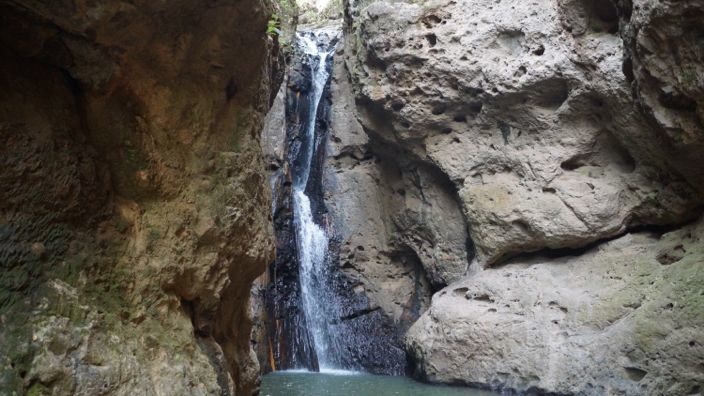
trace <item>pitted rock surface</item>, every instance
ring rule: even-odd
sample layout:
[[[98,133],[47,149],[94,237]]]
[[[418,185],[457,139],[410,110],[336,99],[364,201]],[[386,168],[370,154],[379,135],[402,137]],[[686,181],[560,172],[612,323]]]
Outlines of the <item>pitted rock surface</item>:
[[[661,163],[658,142],[643,138],[656,133],[646,117],[636,110],[626,76],[622,72],[623,43],[619,35],[617,11],[608,1],[584,2],[524,2],[466,1],[427,1],[420,4],[375,2],[365,7],[350,5],[350,36],[346,47],[347,61],[360,109],[360,121],[372,137],[403,149],[446,174],[458,192],[479,262],[486,267],[521,252],[581,246],[617,235],[643,224],[670,224],[689,220],[699,199],[691,182]]]

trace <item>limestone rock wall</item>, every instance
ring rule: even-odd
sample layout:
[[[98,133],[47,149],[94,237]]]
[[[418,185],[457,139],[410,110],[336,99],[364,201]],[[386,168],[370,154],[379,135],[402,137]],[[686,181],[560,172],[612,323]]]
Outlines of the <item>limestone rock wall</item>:
[[[264,33],[272,7],[267,1],[158,2],[0,1],[0,85],[3,93],[0,103],[0,271],[0,393],[72,395],[122,394],[250,394],[258,382],[258,366],[250,346],[248,303],[251,282],[262,272],[273,254],[269,196],[259,142],[261,124],[279,80],[277,43]]]
[[[357,92],[362,122],[370,134],[408,151],[412,156],[439,169],[451,181],[458,193],[480,264],[488,266],[521,252],[580,246],[620,234],[630,228],[646,224],[668,224],[689,220],[700,199],[692,183],[661,164],[657,141],[646,139],[656,133],[642,114],[636,111],[622,67],[623,53],[616,10],[608,1],[578,3],[585,9],[576,13],[575,4],[554,1],[517,5],[510,2],[476,1],[430,1],[417,4],[375,2],[363,9],[350,6],[351,18],[348,66]]]
[[[339,247],[339,266],[354,281],[355,293],[368,297],[370,306],[366,308],[370,313],[380,309],[394,320],[401,332],[408,328],[427,307],[432,293],[462,276],[466,271],[473,252],[461,208],[457,200],[457,192],[448,178],[433,165],[415,156],[404,148],[390,143],[367,128],[359,119],[359,110],[346,62],[349,51],[349,42],[339,43],[332,76],[330,122],[324,184],[325,202],[335,239]]]
[[[622,37],[624,41],[625,56],[623,66],[627,80],[631,83],[635,100],[641,110],[658,131],[655,139],[666,161],[687,177],[701,192],[704,169],[699,157],[704,147],[702,133],[704,125],[704,56],[701,49],[703,28],[701,23],[704,8],[699,1],[660,1],[637,0],[618,2]]]
[[[416,368],[426,380],[451,383],[470,383],[523,390],[536,390],[567,394],[603,395],[608,394],[642,395],[647,394],[698,394],[704,378],[701,368],[704,356],[704,346],[700,340],[704,326],[702,283],[704,279],[703,222],[668,233],[632,233],[589,250],[581,255],[552,258],[541,256],[516,260],[498,269],[481,271],[435,294],[430,310],[411,328],[407,340],[410,352],[418,364]]]
[[[349,91],[354,100],[334,101],[329,161],[329,210],[342,235],[341,266],[362,280],[359,289],[368,293],[383,310],[401,319],[415,285],[424,284],[419,314],[428,307],[427,297],[445,284],[451,285],[434,295],[429,309],[408,332],[406,345],[418,376],[433,381],[575,394],[675,394],[699,391],[704,354],[695,338],[703,334],[697,283],[704,269],[700,254],[702,190],[700,163],[700,84],[697,79],[702,39],[695,26],[702,9],[701,2],[578,0],[526,2],[475,0],[382,1],[352,0],[345,1],[346,38],[336,85],[340,92]],[[413,267],[422,269],[420,279],[411,275]]]

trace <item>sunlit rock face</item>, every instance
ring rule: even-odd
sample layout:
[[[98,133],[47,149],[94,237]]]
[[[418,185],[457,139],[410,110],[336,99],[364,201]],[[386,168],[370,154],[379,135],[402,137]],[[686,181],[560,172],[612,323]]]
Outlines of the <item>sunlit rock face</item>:
[[[348,230],[348,271],[359,273],[366,290],[379,291],[384,278],[373,274],[398,270],[405,275],[391,276],[397,284],[412,283],[402,264],[391,259],[383,268],[378,263],[391,256],[377,246],[392,246],[420,264],[430,285],[451,284],[433,297],[429,310],[410,328],[406,343],[417,374],[431,381],[490,385],[547,392],[595,394],[618,392],[626,394],[699,392],[704,352],[693,337],[703,334],[697,283],[702,276],[701,227],[696,224],[702,205],[700,160],[699,81],[684,82],[687,72],[699,68],[701,37],[688,28],[703,9],[697,2],[566,0],[523,2],[477,0],[393,2],[349,0],[345,5],[347,35],[344,48],[346,72],[356,114],[332,143],[337,193],[331,198]],[[400,315],[401,294],[376,292],[381,308]],[[470,239],[458,250],[447,242],[461,239],[462,229]],[[436,201],[436,190],[438,185],[449,200]],[[472,261],[468,272],[458,264],[463,259]],[[677,340],[665,336],[672,328]]]
[[[456,188],[481,265],[490,265],[518,253],[548,248],[579,247],[600,239],[622,234],[625,230],[645,224],[670,224],[690,219],[699,198],[690,182],[662,165],[654,129],[634,105],[627,79],[622,71],[623,43],[619,35],[617,11],[609,2],[543,2],[539,4],[485,1],[431,1],[417,4],[375,2],[364,8],[349,7],[352,16],[348,66],[355,86],[365,128],[378,139],[399,146],[445,173]]]
[[[119,394],[250,394],[258,380],[258,365],[251,352],[247,303],[250,285],[273,254],[268,194],[257,136],[277,82],[278,66],[274,41],[264,33],[272,10],[267,2],[180,2],[3,2],[0,6],[0,84],[3,94],[0,103],[0,272],[0,393],[72,395]]]

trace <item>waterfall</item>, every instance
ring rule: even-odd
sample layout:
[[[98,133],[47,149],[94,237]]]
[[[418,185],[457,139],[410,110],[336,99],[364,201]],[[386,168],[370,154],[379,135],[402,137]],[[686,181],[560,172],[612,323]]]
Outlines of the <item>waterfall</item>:
[[[310,108],[304,123],[299,158],[293,171],[293,183],[294,223],[299,263],[299,278],[301,290],[302,306],[312,339],[320,370],[339,368],[339,358],[340,352],[338,336],[331,331],[330,325],[336,317],[335,297],[329,288],[330,280],[328,249],[328,237],[323,229],[314,222],[310,198],[306,193],[315,147],[316,116],[322,95],[330,74],[326,63],[334,48],[321,49],[315,38],[304,34],[298,34],[299,45],[308,58],[311,70]]]
[[[324,194],[327,187],[324,183],[327,138],[331,132],[328,127],[329,113],[334,105],[327,96],[333,97],[334,86],[329,84],[335,45],[339,36],[339,26],[297,33],[296,49],[293,53],[286,86],[285,113],[285,165],[275,174],[273,215],[277,244],[277,257],[268,270],[272,281],[267,287],[268,342],[271,348],[270,363],[272,370],[300,369],[326,372],[343,370],[364,371],[380,374],[401,375],[405,370],[405,353],[396,327],[391,319],[358,288],[361,282],[340,268],[340,237],[329,223]]]
[[[308,182],[315,145],[315,123],[317,112],[324,89],[330,74],[326,62],[333,50],[325,51],[321,51],[314,39],[300,33],[298,37],[300,49],[308,56],[311,70],[311,90],[310,97],[311,101],[310,110],[308,114],[303,135],[302,150],[303,162],[298,164],[299,168],[293,170],[294,174],[294,189],[300,191],[305,190]]]

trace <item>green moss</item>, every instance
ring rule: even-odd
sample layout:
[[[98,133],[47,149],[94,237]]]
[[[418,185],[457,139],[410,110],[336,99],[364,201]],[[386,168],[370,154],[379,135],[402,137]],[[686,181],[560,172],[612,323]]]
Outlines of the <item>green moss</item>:
[[[704,258],[700,255],[692,255],[681,261],[664,268],[660,276],[655,278],[651,289],[658,292],[651,295],[649,301],[638,311],[638,315],[634,318],[637,344],[646,351],[653,351],[657,349],[661,340],[665,339],[671,332],[673,328],[689,327],[694,328],[704,328],[704,318],[702,314],[704,310],[704,293],[701,286],[704,282]]]
[[[130,227],[130,223],[125,220],[121,218],[118,218],[115,223],[115,227],[118,232],[123,233],[129,229]]]
[[[51,395],[51,391],[48,387],[44,385],[39,383],[36,383],[31,386],[27,392],[27,396],[36,396]]]
[[[278,22],[276,27],[279,29],[278,38],[282,45],[292,42],[293,34],[294,34],[298,18],[299,8],[295,0],[273,0],[272,7],[272,15],[277,15]]]
[[[684,70],[683,71],[681,75],[681,80],[684,85],[687,85],[687,88],[691,88],[696,86],[698,82],[698,75],[696,70],[692,67],[689,67]]]
[[[153,227],[149,229],[147,236],[148,247],[149,249],[153,249],[162,237],[161,231],[157,228]]]
[[[24,374],[30,371],[34,355],[34,348],[31,344],[31,324],[26,321],[12,322],[6,323],[0,334],[0,389],[6,390],[15,389],[22,389],[24,382],[22,378]],[[20,312],[13,310],[7,313],[8,317],[22,317]]]

